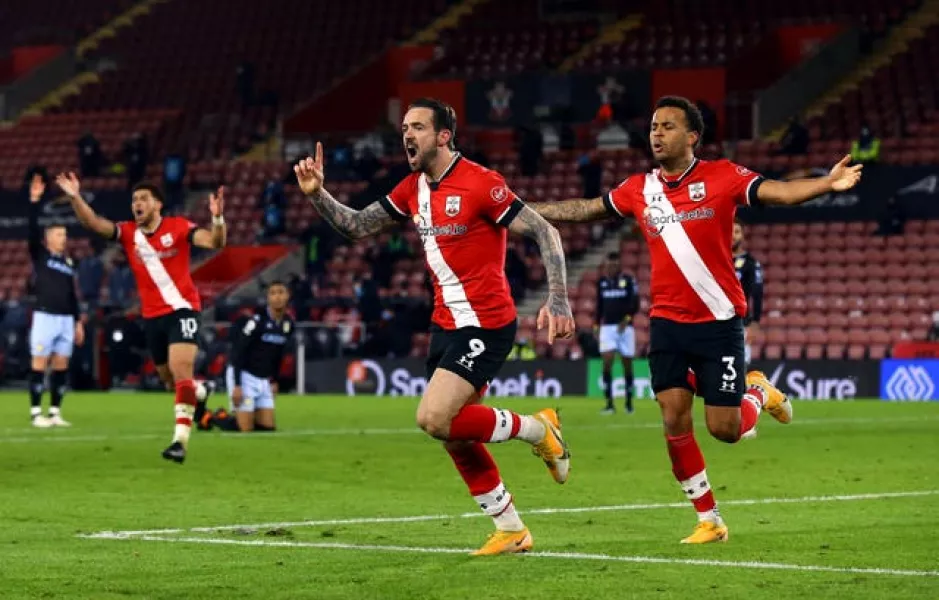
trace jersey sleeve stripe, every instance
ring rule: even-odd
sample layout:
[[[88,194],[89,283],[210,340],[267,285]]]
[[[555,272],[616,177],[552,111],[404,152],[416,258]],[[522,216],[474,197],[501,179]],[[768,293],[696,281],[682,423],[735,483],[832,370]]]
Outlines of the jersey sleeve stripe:
[[[761,176],[756,176],[749,183],[746,190],[746,200],[748,205],[752,205],[759,204],[758,194],[757,193],[760,186],[765,179]]]
[[[408,217],[407,213],[401,210],[394,202],[391,197],[386,195],[379,200],[380,204],[393,219],[400,221],[406,221]]]
[[[504,227],[508,227],[514,219],[526,206],[524,202],[517,198],[516,198],[498,218],[496,223]]]
[[[609,213],[612,215],[618,216],[622,218],[626,217],[618,210],[613,202],[612,197],[612,193],[608,192],[602,196],[603,203]]]

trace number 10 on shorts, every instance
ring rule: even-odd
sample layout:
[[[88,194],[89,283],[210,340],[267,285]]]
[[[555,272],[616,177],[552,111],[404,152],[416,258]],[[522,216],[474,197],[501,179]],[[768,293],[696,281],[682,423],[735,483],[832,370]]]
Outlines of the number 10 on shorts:
[[[736,392],[736,380],[738,375],[734,366],[735,358],[734,356],[723,356],[721,359],[725,366],[724,373],[723,371],[720,392]]]
[[[196,318],[184,318],[180,320],[181,333],[184,339],[194,339],[198,329],[198,324]]]

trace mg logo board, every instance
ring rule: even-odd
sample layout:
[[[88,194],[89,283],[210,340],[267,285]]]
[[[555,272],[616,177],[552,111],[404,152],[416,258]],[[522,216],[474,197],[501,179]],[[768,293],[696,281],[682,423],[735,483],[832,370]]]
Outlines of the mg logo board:
[[[881,397],[886,400],[897,401],[934,401],[939,400],[939,360],[908,360],[888,359],[881,362]]]

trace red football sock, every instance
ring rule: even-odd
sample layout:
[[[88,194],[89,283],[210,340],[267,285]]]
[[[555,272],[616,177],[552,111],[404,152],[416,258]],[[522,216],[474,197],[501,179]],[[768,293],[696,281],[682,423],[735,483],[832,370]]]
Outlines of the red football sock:
[[[460,474],[465,482],[471,494],[475,497],[489,492],[498,486],[501,482],[499,471],[490,453],[482,442],[474,442],[460,445],[454,449],[448,447],[447,450]]]
[[[472,404],[463,407],[451,422],[448,439],[456,441],[502,442],[515,437],[518,433],[521,426],[521,416],[507,410],[491,408],[480,404]]]
[[[715,520],[720,518],[716,511],[716,503],[706,473],[704,458],[692,432],[678,436],[666,436],[668,450],[672,465],[674,474],[680,485],[702,519]]]
[[[498,530],[517,531],[525,528],[515,509],[512,496],[504,486],[497,467],[491,455],[482,442],[457,445],[454,449],[448,446],[447,450],[474,499],[483,511],[493,519]]]

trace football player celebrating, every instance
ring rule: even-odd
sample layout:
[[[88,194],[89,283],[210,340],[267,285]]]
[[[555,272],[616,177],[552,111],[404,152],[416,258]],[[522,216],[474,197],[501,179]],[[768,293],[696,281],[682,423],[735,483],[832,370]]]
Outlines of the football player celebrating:
[[[727,160],[703,161],[694,156],[704,131],[702,114],[694,104],[681,97],[663,97],[658,101],[651,123],[650,144],[659,167],[646,174],[631,176],[603,197],[537,204],[532,207],[548,220],[581,222],[635,216],[639,221],[651,255],[651,310],[649,359],[653,389],[660,406],[673,473],[698,514],[699,523],[683,543],[704,543],[728,540],[728,529],[720,515],[705,469],[704,458],[694,437],[692,421],[693,389],[704,398],[707,430],[717,439],[733,444],[754,427],[763,409],[783,424],[792,421],[791,402],[759,372],[745,373],[744,348],[744,318],[749,308],[733,267],[731,240],[737,206],[760,204],[795,205],[825,193],[850,189],[861,179],[861,166],[848,166],[849,156],[837,163],[826,177],[783,182],[768,180]]]
[[[504,269],[508,230],[536,239],[545,265],[550,291],[537,319],[538,328],[548,328],[548,342],[573,336],[574,324],[567,296],[565,260],[558,231],[518,199],[499,174],[462,157],[455,147],[456,115],[451,107],[433,98],[412,102],[402,122],[402,140],[412,172],[386,197],[358,212],[338,203],[324,188],[323,146],[317,144],[315,158],[307,158],[294,168],[301,188],[321,214],[339,231],[351,239],[370,236],[398,223],[413,222],[421,236],[434,287],[433,328],[427,364],[428,385],[415,415],[418,424],[428,435],[441,440],[480,508],[492,518],[497,530],[475,554],[486,555],[525,551],[532,547],[532,537],[515,508],[513,495],[509,493],[485,444],[517,439],[528,443],[559,484],[568,478],[570,458],[556,411],[549,408],[527,416],[481,404],[488,382],[497,374],[514,344],[517,315]]]
[[[192,246],[209,249],[222,249],[226,242],[226,227],[223,215],[223,187],[209,196],[209,206],[212,217],[212,230],[200,228],[184,217],[162,216],[163,194],[157,186],[144,183],[134,187],[132,194],[133,221],[115,223],[95,213],[80,195],[80,182],[74,173],[57,175],[56,182],[67,195],[79,221],[86,228],[109,240],[121,243],[137,285],[148,348],[161,378],[168,387],[175,388],[175,429],[172,443],[162,453],[163,458],[180,464],[184,462],[198,397],[206,394],[205,386],[193,380],[200,324],[201,299],[190,274],[190,256]]]

